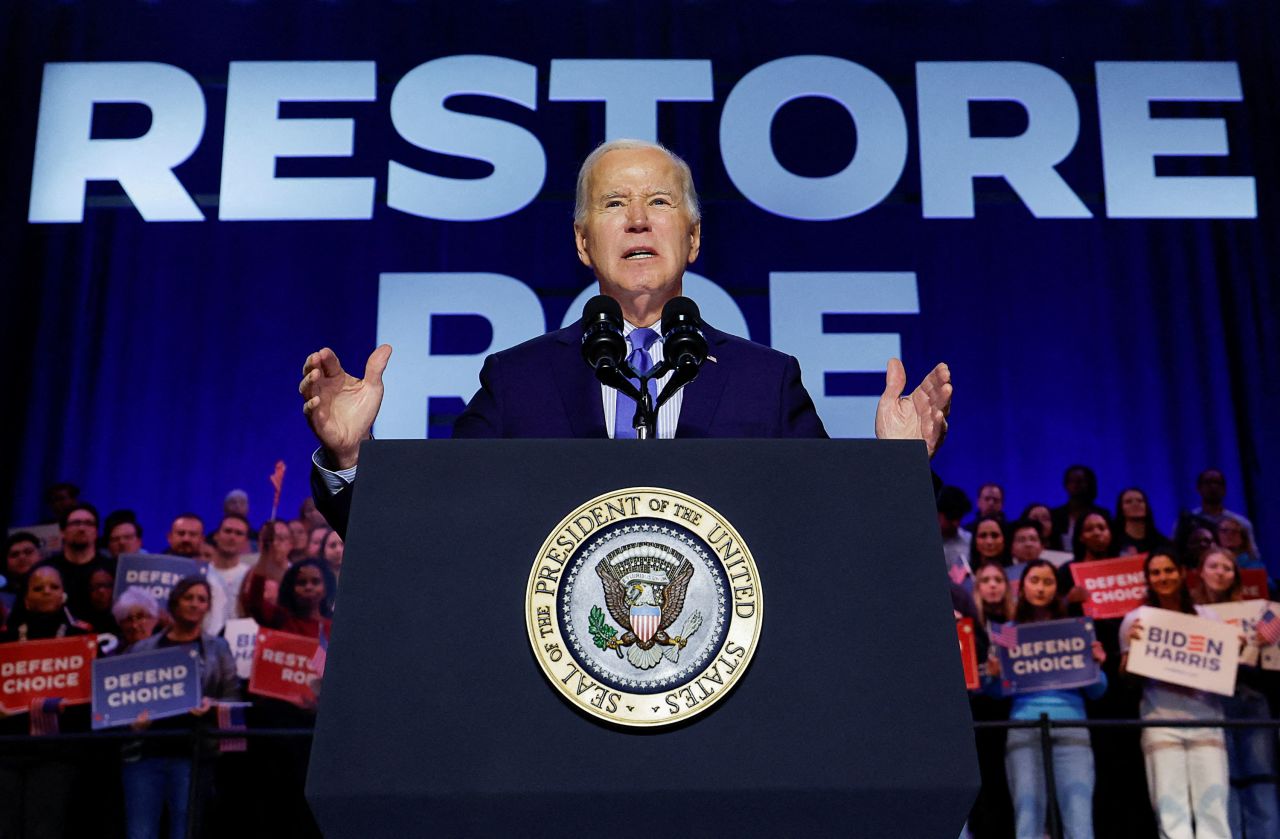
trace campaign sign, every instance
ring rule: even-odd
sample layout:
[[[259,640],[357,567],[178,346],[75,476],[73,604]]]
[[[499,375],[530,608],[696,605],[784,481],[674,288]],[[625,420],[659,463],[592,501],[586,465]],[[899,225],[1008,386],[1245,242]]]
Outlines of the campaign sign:
[[[972,618],[961,618],[956,621],[956,625],[961,655],[966,688],[974,691],[980,687],[980,681],[977,658],[974,624]]]
[[[187,576],[205,576],[205,567],[195,559],[159,554],[125,554],[119,558],[113,594],[113,602],[128,588],[134,586],[140,587],[153,595],[162,609],[167,609],[168,598],[175,585]]]
[[[319,644],[319,640],[268,629],[261,629],[257,635],[249,687],[250,693],[283,700],[302,706],[316,698],[308,682],[319,677],[314,663]]]
[[[1259,657],[1259,647],[1263,645],[1257,634],[1257,626],[1263,614],[1270,604],[1264,600],[1253,599],[1234,602],[1217,603],[1211,606],[1213,613],[1224,622],[1238,628],[1239,632],[1246,636],[1246,645],[1240,656],[1240,665],[1257,666]]]
[[[194,644],[173,647],[97,660],[93,664],[92,728],[98,729],[132,723],[144,710],[154,720],[186,713],[200,704],[202,691],[198,652]]]
[[[259,626],[253,618],[229,619],[224,626],[223,635],[230,648],[236,663],[237,676],[241,679],[249,679],[252,671],[256,638],[259,631]]]
[[[7,714],[29,713],[32,700],[44,698],[59,698],[69,705],[88,703],[91,698],[91,666],[97,651],[97,636],[87,635],[53,639],[0,644],[0,710]]]
[[[1070,567],[1075,585],[1087,593],[1082,609],[1087,616],[1100,619],[1121,617],[1144,603],[1147,595],[1147,586],[1143,569],[1146,554],[1120,558],[1073,563]]]
[[[1053,689],[1069,689],[1082,687],[1098,682],[1099,670],[1092,651],[1095,634],[1092,621],[1085,618],[1069,618],[1061,620],[1016,624],[1016,638],[1007,646],[994,644],[1000,662],[1003,692],[1007,695]]]
[[[1127,671],[1161,681],[1229,696],[1233,695],[1238,661],[1239,628],[1222,622],[1166,609],[1142,607],[1137,616],[1143,626],[1142,639],[1130,643],[1127,665]]]

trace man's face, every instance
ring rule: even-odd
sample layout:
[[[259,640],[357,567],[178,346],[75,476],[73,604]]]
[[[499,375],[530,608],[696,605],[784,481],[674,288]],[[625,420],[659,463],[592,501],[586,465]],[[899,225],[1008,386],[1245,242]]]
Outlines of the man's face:
[[[199,555],[200,544],[203,540],[203,524],[197,519],[183,516],[174,520],[168,535],[168,542],[171,553],[179,556],[194,557]]]
[[[1017,530],[1013,537],[1011,552],[1016,561],[1025,563],[1039,558],[1042,551],[1042,547],[1039,530],[1031,527],[1025,527]]]
[[[588,199],[585,223],[574,226],[579,259],[596,274],[602,293],[623,301],[646,296],[662,302],[679,295],[684,269],[697,258],[700,242],[700,225],[690,221],[678,168],[664,153],[651,149],[625,149],[608,152],[596,162],[588,177]]]
[[[1064,482],[1064,487],[1070,499],[1081,501],[1092,501],[1094,497],[1087,474],[1083,470],[1075,469],[1067,473]]]
[[[989,485],[982,488],[979,494],[977,502],[977,511],[979,517],[999,514],[1003,508],[1003,496],[1000,487]]]
[[[1197,482],[1197,489],[1205,506],[1216,506],[1222,503],[1225,498],[1226,488],[1225,477],[1220,471],[1212,470],[1205,473]]]
[[[67,520],[66,527],[62,530],[64,544],[74,548],[83,549],[93,544],[97,537],[97,522],[95,517],[90,511],[81,509],[72,512]]]
[[[117,558],[123,554],[137,553],[141,548],[141,543],[137,530],[137,526],[131,522],[121,522],[113,527],[108,536],[108,549],[112,556]]]
[[[234,518],[225,518],[213,537],[214,545],[218,552],[224,556],[238,556],[243,553],[247,544],[248,529],[242,520]]]
[[[7,575],[13,575],[17,576],[24,575],[30,571],[40,559],[40,552],[35,544],[25,541],[19,541],[9,548],[6,558]]]

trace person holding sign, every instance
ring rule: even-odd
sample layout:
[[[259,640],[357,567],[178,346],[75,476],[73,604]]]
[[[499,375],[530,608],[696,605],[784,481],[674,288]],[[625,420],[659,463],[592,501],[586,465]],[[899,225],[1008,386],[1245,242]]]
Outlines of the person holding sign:
[[[1141,737],[1150,800],[1156,815],[1161,837],[1193,839],[1230,839],[1227,806],[1228,792],[1228,769],[1222,729],[1207,728],[1145,728]],[[1146,679],[1141,700],[1141,718],[1145,720],[1215,720],[1223,718],[1221,703],[1213,695],[1197,689]],[[1209,608],[1195,605],[1185,584],[1184,570],[1168,552],[1153,552],[1143,563],[1148,587],[1147,606],[1215,619]],[[1143,638],[1144,630],[1136,609],[1125,617],[1121,626],[1121,673],[1127,672],[1129,646]]]
[[[203,624],[212,600],[211,583],[201,576],[183,578],[171,591],[168,603],[172,624],[168,631],[142,640],[132,646],[131,654],[190,644],[197,649],[202,685],[202,703],[188,715],[150,722],[145,710],[137,719],[134,727],[180,730],[190,729],[219,701],[235,701],[241,699],[234,658],[225,641],[204,631]],[[124,751],[123,779],[127,832],[130,837],[158,836],[161,820],[167,807],[170,836],[186,836],[188,790],[192,769],[191,746],[184,740],[148,740],[126,744]]]
[[[1280,801],[1275,780],[1277,772],[1275,737],[1274,730],[1265,728],[1236,728],[1224,731],[1230,779],[1229,820],[1233,836],[1280,836]],[[1224,547],[1213,546],[1201,558],[1199,569],[1200,583],[1192,594],[1196,604],[1209,605],[1243,601],[1240,570],[1233,553]],[[1226,719],[1267,719],[1272,717],[1257,667],[1242,666],[1238,671],[1234,696],[1221,700]],[[1255,615],[1260,617],[1265,601],[1250,601],[1259,607]]]
[[[1064,834],[1069,839],[1090,839],[1093,835],[1094,760],[1088,732],[1083,729],[1060,729],[1054,730],[1052,748],[1055,788]],[[1045,832],[1047,797],[1040,743],[1041,733],[1035,729],[1009,729],[1006,750],[1006,769],[1015,813],[1017,839],[1041,839]],[[1082,720],[1086,718],[1085,699],[1097,699],[1105,693],[1107,685],[1105,674],[1099,669],[1098,681],[1086,687],[1068,690],[1051,689],[1018,694],[1014,698],[1010,713],[1010,720],[1038,720],[1043,713],[1056,720]],[[1066,610],[1058,595],[1057,577],[1053,565],[1045,560],[1035,560],[1027,564],[1021,578],[1015,620],[1017,625],[1066,618]],[[998,681],[1001,674],[999,658],[988,659],[987,673]],[[1099,664],[1106,658],[1101,645],[1095,641],[1090,653]]]
[[[326,563],[321,559],[309,558],[288,567],[281,578],[277,603],[273,603],[265,597],[266,571],[257,565],[247,579],[246,609],[261,626],[311,638],[327,637],[331,627],[336,582]]]
[[[87,626],[73,617],[66,607],[67,598],[61,574],[54,566],[37,566],[27,577],[6,623],[6,628],[0,635],[0,642],[10,642],[59,638],[87,633]]]

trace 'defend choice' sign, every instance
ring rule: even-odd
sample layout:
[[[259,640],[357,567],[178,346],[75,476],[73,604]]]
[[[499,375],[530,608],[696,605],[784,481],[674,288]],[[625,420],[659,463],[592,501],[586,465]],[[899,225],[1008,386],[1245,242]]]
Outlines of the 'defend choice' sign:
[[[741,194],[764,211],[787,218],[820,221],[853,217],[878,205],[898,183],[908,158],[907,117],[896,94],[876,72],[845,58],[799,54],[763,63],[737,80],[721,106],[719,146],[725,169]],[[190,72],[170,64],[143,62],[46,63],[42,86],[28,219],[38,223],[83,221],[85,185],[93,180],[117,181],[146,221],[204,221],[206,216],[172,170],[193,154],[206,132],[206,95]],[[927,62],[915,63],[922,208],[925,218],[974,218],[974,177],[1002,177],[1037,218],[1089,218],[1092,213],[1054,168],[1078,145],[1080,124],[1078,100],[1066,79],[1047,66],[1015,61]],[[232,61],[228,68],[218,218],[224,220],[372,219],[377,177],[276,177],[277,159],[351,157],[355,119],[280,117],[282,102],[377,102],[377,66],[375,61]],[[546,155],[539,138],[524,127],[493,117],[461,113],[446,107],[453,95],[491,97],[537,111],[538,66],[500,56],[458,55],[426,61],[397,80],[387,104],[393,129],[408,143],[430,152],[487,162],[494,171],[478,179],[441,177],[389,159],[384,175],[387,206],[414,216],[446,221],[480,221],[517,213],[539,194],[546,174]],[[1240,102],[1244,98],[1236,62],[1104,62],[1095,65],[1106,213],[1111,218],[1255,218],[1255,182],[1251,176],[1157,176],[1158,158],[1229,155],[1226,123],[1219,117],[1152,117],[1151,102]],[[604,103],[606,138],[657,139],[658,107],[662,102],[713,102],[713,66],[710,60],[551,60],[548,101]],[[844,170],[826,177],[796,176],[776,159],[769,136],[774,117],[786,103],[808,96],[832,100],[847,110],[856,125],[856,150]],[[95,104],[138,102],[150,110],[151,127],[136,139],[92,138]],[[1018,103],[1026,113],[1027,129],[1015,137],[971,136],[969,103],[994,100]]]

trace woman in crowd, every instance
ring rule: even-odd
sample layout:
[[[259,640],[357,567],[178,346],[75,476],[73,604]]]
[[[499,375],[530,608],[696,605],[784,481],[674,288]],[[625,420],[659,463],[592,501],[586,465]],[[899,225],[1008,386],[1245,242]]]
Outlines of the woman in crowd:
[[[340,534],[330,529],[322,544],[322,557],[334,575],[335,579],[339,577],[345,548],[345,543]]]
[[[1228,769],[1222,729],[1212,728],[1145,728],[1141,736],[1150,801],[1158,823],[1160,836],[1169,839],[1228,839]],[[1146,678],[1140,706],[1142,720],[1221,719],[1223,715],[1219,699],[1207,692]],[[1209,608],[1195,605],[1185,583],[1184,570],[1169,553],[1152,552],[1144,562],[1148,606],[1214,618]],[[1121,627],[1121,673],[1127,672],[1128,654],[1131,644],[1142,640],[1145,631],[1137,609],[1126,615]]]
[[[1009,565],[1009,550],[1003,522],[994,516],[987,516],[978,520],[974,527],[970,545],[969,563],[975,574],[979,566],[987,562],[997,562],[1002,565]]]
[[[975,732],[982,786],[969,819],[971,835],[984,837],[1008,835],[1012,826],[1013,816],[1004,766],[1006,739],[1005,730],[983,728]],[[1013,620],[1016,600],[1004,568],[999,562],[989,562],[977,568],[973,596],[977,628],[982,633],[993,623],[1003,623]],[[974,690],[969,696],[972,718],[976,721],[1002,721],[1008,719],[1010,702],[1008,698]],[[988,652],[979,647],[978,656]]]
[[[246,607],[252,617],[262,626],[309,637],[327,639],[330,630],[336,582],[326,563],[312,557],[289,566],[280,579],[278,603],[271,603],[264,595],[269,570],[256,566],[245,581],[248,585]]]
[[[1216,527],[1216,542],[1224,549],[1231,553],[1240,568],[1267,568],[1261,560],[1248,532],[1239,521],[1229,516],[1224,516]]]
[[[129,652],[134,645],[154,634],[160,617],[158,604],[153,596],[142,587],[132,586],[122,592],[112,608],[112,614],[120,628],[121,636],[121,652]]]
[[[1063,549],[1061,536],[1055,533],[1053,527],[1052,512],[1049,506],[1041,503],[1031,503],[1022,512],[1018,519],[1029,519],[1037,522],[1041,527],[1041,533],[1042,543],[1045,549],[1059,550]]]
[[[5,629],[0,635],[0,642],[9,642],[57,638],[86,634],[89,630],[87,625],[75,619],[66,608],[67,597],[60,572],[50,566],[38,566],[28,574],[12,611],[8,616]]]
[[[306,550],[309,540],[309,533],[304,522],[300,519],[294,519],[287,522],[291,535],[292,549],[290,553],[290,560],[295,561],[306,557]]]
[[[251,572],[244,577],[240,589],[241,610],[243,614],[253,615],[249,600],[249,589],[255,574],[263,575],[263,588],[260,596],[266,602],[274,605],[277,601],[279,583],[284,573],[290,567],[290,557],[293,548],[292,537],[287,524],[279,520],[269,520],[263,524],[259,532],[260,555]]]
[[[137,729],[189,730],[202,720],[217,701],[234,701],[240,698],[234,658],[225,640],[204,632],[203,624],[210,607],[212,594],[209,582],[204,577],[187,577],[174,586],[167,603],[172,624],[167,631],[141,640],[132,645],[131,654],[193,644],[197,651],[201,678],[201,703],[190,714],[151,722],[144,711],[134,725]],[[185,739],[150,739],[126,744],[122,776],[124,790],[127,833],[129,839],[147,839],[160,836],[163,815],[168,811],[168,836],[187,836],[188,795],[192,769],[191,744]]]
[[[1276,773],[1277,769],[1274,729],[1258,728],[1235,728],[1223,730],[1230,776],[1229,821],[1233,836],[1245,839],[1280,836],[1280,801],[1277,797]],[[1198,571],[1200,580],[1192,595],[1195,602],[1204,606],[1243,601],[1242,584],[1238,566],[1232,552],[1223,547],[1213,546],[1202,556]],[[1263,683],[1264,675],[1255,667],[1242,664],[1237,671],[1235,695],[1220,700],[1226,719],[1269,719],[1271,714]]]
[[[1127,555],[1137,553],[1149,553],[1156,550],[1168,552],[1172,547],[1171,541],[1157,530],[1153,513],[1145,491],[1137,487],[1131,487],[1122,491],[1117,499],[1114,519],[1118,532],[1115,539],[1114,548],[1117,555]]]
[[[72,817],[70,804],[81,773],[80,765],[65,753],[38,749],[25,753],[21,742],[0,748],[0,836],[65,836]],[[23,642],[86,635],[87,627],[74,619],[65,606],[67,598],[60,573],[51,566],[36,566],[26,577],[4,631],[0,635],[0,642]],[[57,708],[58,727],[61,732],[87,732],[89,728],[88,705]],[[0,735],[27,735],[32,733],[30,714],[21,714],[0,719]]]
[[[115,578],[113,573],[105,568],[98,568],[93,571],[89,580],[89,609],[83,617],[92,630],[100,635],[110,635],[118,640],[120,636],[120,628],[113,615],[112,606]]]
[[[333,532],[331,528],[326,525],[315,527],[310,533],[306,553],[306,558],[319,558],[323,556],[324,545],[328,537],[329,533]]]
[[[983,627],[989,634],[991,623],[1003,623],[1013,620],[1016,602],[1014,591],[1003,565],[997,561],[989,561],[979,567],[975,578],[974,595],[975,606]]]
[[[1093,836],[1094,759],[1088,731],[1071,728],[1054,730],[1052,748],[1055,788],[1064,834],[1069,839],[1086,839]],[[1015,813],[1017,839],[1040,839],[1044,836],[1047,805],[1040,732],[1032,728],[1008,730],[1006,752],[1006,770]],[[1099,669],[1099,681],[1084,688],[1069,690],[1044,690],[1015,695],[1010,712],[1010,720],[1038,720],[1043,713],[1056,720],[1085,720],[1085,698],[1098,699],[1106,691],[1107,681],[1104,673]],[[1053,565],[1043,559],[1029,562],[1021,577],[1015,619],[1018,625],[1063,618],[1067,611],[1058,596],[1057,579]],[[994,657],[988,660],[987,672],[997,684],[1001,673],[999,659]],[[1095,660],[1101,662],[1106,658],[1101,645],[1095,641],[1091,650]]]

